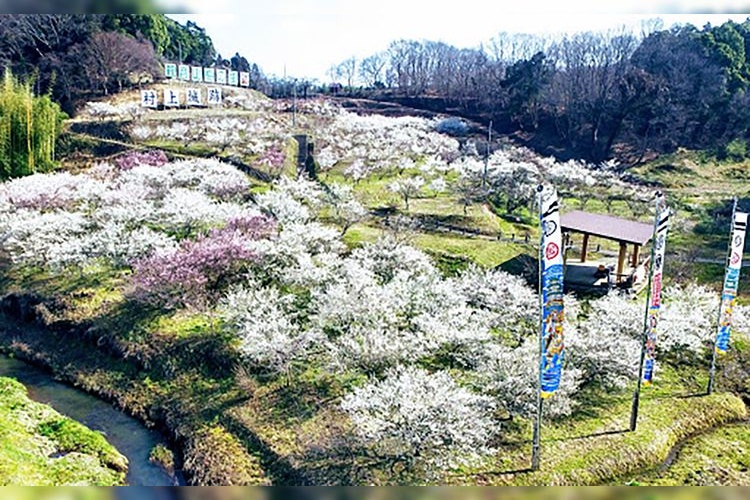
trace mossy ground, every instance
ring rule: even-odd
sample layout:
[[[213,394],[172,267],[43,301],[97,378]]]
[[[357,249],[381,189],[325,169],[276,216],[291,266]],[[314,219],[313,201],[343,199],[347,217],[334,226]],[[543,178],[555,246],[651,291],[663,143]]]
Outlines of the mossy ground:
[[[124,484],[127,461],[101,434],[61,415],[48,406],[30,400],[23,385],[9,378],[0,378],[0,477],[0,485],[91,485],[108,486]]]

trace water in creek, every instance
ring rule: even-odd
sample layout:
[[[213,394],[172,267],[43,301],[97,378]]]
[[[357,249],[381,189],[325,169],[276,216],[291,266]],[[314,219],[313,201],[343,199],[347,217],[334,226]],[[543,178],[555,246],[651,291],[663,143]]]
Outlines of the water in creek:
[[[122,454],[128,459],[129,467],[126,480],[130,486],[167,486],[185,483],[180,477],[172,477],[160,467],[149,462],[149,453],[154,446],[159,443],[165,444],[165,439],[159,432],[147,429],[141,422],[116,409],[110,404],[86,393],[54,380],[50,374],[28,364],[0,354],[0,376],[14,378],[26,386],[31,399],[49,405],[59,412],[95,430],[103,432],[107,440]]]

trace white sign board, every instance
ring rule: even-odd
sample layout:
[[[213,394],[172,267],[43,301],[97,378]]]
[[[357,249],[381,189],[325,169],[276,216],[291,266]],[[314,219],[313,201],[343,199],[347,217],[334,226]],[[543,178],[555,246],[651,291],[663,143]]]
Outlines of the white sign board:
[[[230,69],[229,73],[228,84],[231,85],[235,86],[239,85],[239,76],[237,71],[231,71]]]
[[[247,72],[241,72],[239,73],[240,81],[240,85],[244,87],[249,87],[250,85],[250,74]]]
[[[203,77],[204,82],[209,83],[215,83],[215,72],[214,68],[204,68]]]
[[[203,68],[199,66],[193,66],[191,71],[192,79],[193,82],[201,82],[203,78]]]
[[[209,87],[208,90],[208,94],[207,101],[209,105],[221,105],[222,99],[221,89],[218,87]]]
[[[158,101],[157,94],[155,90],[141,90],[141,104],[143,107],[156,108],[158,107]]]
[[[178,90],[172,89],[168,89],[164,91],[164,105],[172,107],[180,105],[180,95]]]
[[[189,81],[190,79],[190,66],[186,65],[179,65],[179,78],[180,80]]]
[[[227,70],[225,69],[217,69],[216,72],[216,83],[219,84],[226,85],[227,83]]]
[[[173,63],[166,63],[164,67],[165,69],[165,77],[171,79],[176,79],[177,77],[177,65]]]
[[[198,105],[202,105],[202,98],[200,89],[190,88],[186,90],[186,104],[189,106]]]

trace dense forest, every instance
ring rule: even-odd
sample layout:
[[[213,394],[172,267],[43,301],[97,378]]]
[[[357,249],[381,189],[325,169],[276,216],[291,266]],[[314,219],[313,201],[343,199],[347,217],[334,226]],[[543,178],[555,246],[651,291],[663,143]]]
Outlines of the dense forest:
[[[599,162],[615,156],[634,164],[650,152],[671,152],[678,148],[707,149],[720,158],[744,159],[750,130],[749,99],[747,93],[750,82],[750,21],[697,28],[690,25],[661,29],[658,20],[643,24],[639,33],[624,28],[605,32],[586,32],[554,38],[502,33],[485,46],[473,49],[464,49],[433,41],[398,40],[391,43],[387,49],[360,60],[353,57],[331,67],[329,74],[351,92],[373,98],[395,100],[413,106],[448,111],[492,123],[496,131],[515,135],[524,142],[559,157],[580,157]]]
[[[68,112],[72,112],[78,102],[114,92],[148,81],[161,74],[160,60],[180,61],[188,64],[215,65],[252,73],[254,86],[264,77],[258,67],[237,53],[228,60],[217,53],[212,41],[203,28],[192,22],[183,25],[161,14],[115,14],[97,15],[47,14],[43,15],[0,15],[0,67],[10,68],[21,81],[33,81],[36,94],[48,94]]]

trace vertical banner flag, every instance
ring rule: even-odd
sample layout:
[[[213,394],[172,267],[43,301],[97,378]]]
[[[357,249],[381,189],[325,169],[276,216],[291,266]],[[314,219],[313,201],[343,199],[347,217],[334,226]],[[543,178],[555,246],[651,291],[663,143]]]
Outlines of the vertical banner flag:
[[[210,87],[208,90],[207,103],[210,105],[220,105],[222,101],[221,89],[217,87]]]
[[[201,97],[201,93],[200,89],[195,89],[191,88],[186,90],[186,103],[188,106],[195,105],[201,105],[202,103]]]
[[[541,272],[542,318],[541,330],[542,342],[541,377],[541,394],[544,399],[550,396],[559,388],[563,358],[563,322],[564,318],[563,295],[563,270],[562,241],[560,224],[559,204],[557,194],[554,190],[546,196],[542,195],[542,203],[540,217],[542,235],[541,240],[541,257],[542,261]]]
[[[180,105],[179,92],[180,91],[172,89],[168,89],[164,91],[164,105],[172,107]]]
[[[215,72],[214,68],[204,68],[204,72],[203,76],[204,82],[209,83],[215,83]]]
[[[228,83],[229,85],[238,86],[239,84],[239,80],[238,73],[239,72],[230,70],[228,74]]]
[[[141,105],[144,107],[157,108],[158,102],[157,94],[155,90],[141,90]]]
[[[192,78],[191,78],[193,82],[201,82],[203,77],[203,68],[199,66],[193,66],[191,72]]]
[[[250,85],[250,74],[247,72],[240,72],[239,75],[240,81],[240,85],[244,87],[249,87]]]
[[[643,376],[643,384],[648,385],[652,384],[654,372],[656,337],[661,301],[663,267],[665,255],[665,249],[669,218],[671,211],[666,206],[659,214],[653,243],[654,247],[652,267],[652,278],[650,296],[650,302],[648,306],[646,341],[645,346],[645,362]]]
[[[173,63],[166,63],[164,67],[165,69],[165,77],[171,79],[176,79],[177,77],[177,65]]]
[[[227,83],[227,70],[225,69],[216,69],[216,83],[219,84],[226,85]]]
[[[189,81],[190,79],[190,66],[186,65],[179,65],[179,79],[185,81]]]
[[[716,343],[716,351],[720,354],[726,353],[728,347],[731,329],[732,312],[735,304],[744,248],[745,236],[747,227],[748,213],[736,212],[734,218],[731,237],[731,251],[725,274],[725,278],[723,288],[720,307],[721,307]]]

